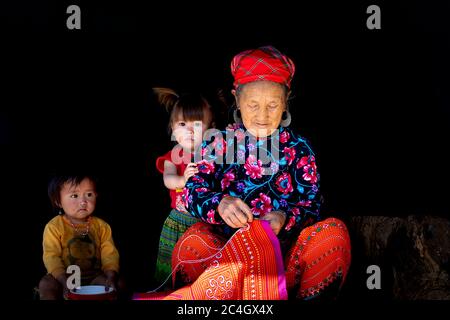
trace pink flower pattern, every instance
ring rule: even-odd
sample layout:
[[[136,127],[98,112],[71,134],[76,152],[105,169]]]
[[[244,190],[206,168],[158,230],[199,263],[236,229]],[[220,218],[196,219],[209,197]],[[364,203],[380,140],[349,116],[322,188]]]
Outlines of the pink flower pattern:
[[[199,173],[189,180],[185,186],[190,192],[183,195],[187,204],[187,210],[192,214],[211,224],[225,224],[222,220],[215,220],[219,203],[225,194],[239,198],[247,204],[255,217],[263,217],[271,211],[282,210],[288,215],[284,232],[279,234],[280,244],[288,243],[291,239],[289,238],[293,231],[309,226],[320,219],[320,208],[319,175],[317,171],[315,156],[306,140],[287,128],[280,128],[279,145],[277,149],[277,160],[263,166],[262,161],[256,157],[262,144],[250,140],[250,136],[242,135],[241,126],[235,126],[241,133],[235,131],[236,137],[245,141],[239,147],[235,144],[237,153],[236,157],[246,162],[223,163],[209,162],[206,159],[198,162]],[[202,146],[202,150],[210,150],[213,145],[220,147],[217,142],[205,141]],[[225,140],[222,147],[226,147]],[[225,131],[223,136],[227,136]]]
[[[285,228],[287,231],[291,230],[291,229],[295,224],[296,223],[295,216],[291,216],[289,219],[287,224]]]
[[[253,155],[249,155],[245,164],[244,167],[246,170],[246,174],[250,176],[253,179],[258,179],[262,177],[263,169],[261,160],[256,160],[255,156]]]
[[[212,209],[208,211],[207,216],[207,222],[211,224],[218,224],[218,223],[215,219],[215,211]]]
[[[283,150],[284,154],[285,154],[285,158],[289,166],[290,165],[291,165],[294,160],[295,160],[296,152],[294,148],[289,148],[285,147]]]
[[[184,205],[187,209],[190,203],[191,200],[192,202],[192,195],[190,199],[190,195],[189,188],[185,188],[187,187],[183,188],[182,198],[184,203]]]
[[[291,177],[289,174],[289,173],[284,172],[279,176],[277,177],[276,182],[277,189],[284,194],[292,193],[293,191],[292,183],[291,181]]]
[[[255,199],[251,201],[252,208],[251,209],[254,215],[262,217],[267,213],[272,211],[273,210],[273,206],[271,204],[271,198],[266,195],[262,193],[260,193],[258,198]]]
[[[291,213],[292,212],[294,216],[298,216],[300,213],[300,212],[299,208],[295,207],[291,209]]]
[[[280,135],[280,142],[284,144],[290,139],[290,135],[289,132],[285,131],[283,131]]]
[[[310,207],[312,202],[309,200],[300,200],[302,201],[297,202],[296,206],[297,204],[297,206]]]
[[[235,176],[233,172],[231,171],[226,173],[225,173],[222,180],[221,181],[221,187],[222,191],[229,187],[231,182],[235,180]]]
[[[197,167],[199,171],[199,172],[203,173],[208,174],[214,173],[215,169],[214,163],[213,162],[209,162],[206,160],[200,160],[202,161],[198,162]]]
[[[297,169],[303,168],[303,172],[304,172],[302,176],[304,180],[310,182],[311,184],[315,184],[316,183],[318,179],[317,174],[317,169],[314,156],[303,156],[298,162],[296,166]]]

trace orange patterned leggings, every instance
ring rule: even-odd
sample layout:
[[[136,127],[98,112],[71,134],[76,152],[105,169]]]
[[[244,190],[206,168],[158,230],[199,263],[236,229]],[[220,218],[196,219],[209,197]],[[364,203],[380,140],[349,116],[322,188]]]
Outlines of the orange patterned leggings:
[[[340,281],[340,286],[342,286],[350,266],[351,258],[351,249],[350,238],[345,224],[340,220],[336,218],[328,218],[302,230],[295,244],[289,251],[285,259],[286,280],[286,284],[289,296],[295,294],[297,298],[304,299],[308,299],[322,293],[330,284],[336,281]]]
[[[277,279],[286,279],[278,283],[287,291],[288,298],[309,299],[321,296],[334,297],[334,288],[340,288],[344,282],[351,262],[351,251],[350,238],[345,224],[337,218],[328,218],[300,231],[296,242],[284,258],[284,269],[281,255],[280,262],[282,277]],[[179,242],[175,247],[172,262],[174,267],[181,261],[176,258],[183,249],[183,257],[195,260],[210,256],[225,244],[226,239],[212,232],[212,226],[204,223],[198,223],[188,230],[182,239],[193,237],[188,244],[181,246]],[[182,283],[193,283],[203,274],[210,264],[210,260],[199,263],[187,264],[180,267],[177,273]],[[272,263],[276,260],[263,260],[261,266],[268,267],[266,263]],[[227,266],[233,270],[240,270],[238,262],[235,267]],[[248,275],[236,276],[236,280],[245,279]],[[253,237],[257,238],[262,235],[254,232]],[[265,272],[259,276],[271,278]],[[200,295],[201,299],[205,297]],[[174,273],[174,281],[176,273]],[[285,283],[285,287],[281,284]]]

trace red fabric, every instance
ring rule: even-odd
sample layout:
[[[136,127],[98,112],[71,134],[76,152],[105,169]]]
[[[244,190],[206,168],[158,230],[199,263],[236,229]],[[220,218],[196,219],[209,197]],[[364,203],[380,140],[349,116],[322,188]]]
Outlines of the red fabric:
[[[351,261],[351,249],[350,238],[346,227],[344,223],[338,219],[334,218],[328,218],[302,230],[295,244],[288,253],[285,261],[286,269],[286,279],[289,292],[294,292],[297,298],[301,299],[316,295],[321,292],[330,284],[338,278],[341,278],[341,287],[345,280]]]
[[[351,262],[351,248],[349,235],[345,223],[335,218],[328,218],[302,230],[295,244],[285,257],[285,269],[279,251],[279,243],[266,221],[255,220],[247,231],[239,231],[219,254],[215,254],[225,245],[226,239],[215,234],[213,226],[200,222],[188,229],[175,247],[172,258],[173,268],[182,261],[186,261],[178,266],[178,278],[189,284],[169,294],[137,294],[134,299],[177,299],[190,300],[219,299],[262,299],[271,300],[287,298],[286,292],[295,297],[302,299],[319,294],[330,284],[339,279],[341,287],[344,282]],[[199,260],[204,259],[206,261],[191,263],[185,260]],[[243,241],[242,234],[248,240]],[[254,258],[250,259],[249,251]],[[251,268],[252,260],[255,268]],[[253,273],[257,277],[250,277]]]
[[[282,258],[279,243],[268,222],[261,220],[254,220],[248,229],[241,229],[228,241],[213,234],[213,226],[201,222],[194,225],[186,232],[176,245],[172,259],[172,263],[174,267],[178,265],[184,280],[192,283],[167,295],[162,299],[169,300],[272,300],[287,299],[286,285]],[[161,299],[161,295],[155,294],[136,294],[133,299]],[[202,262],[193,262],[200,259],[204,259]]]
[[[183,175],[185,170],[187,166],[191,160],[191,154],[187,153],[184,153],[183,149],[175,149],[174,153],[179,156],[180,159],[172,159],[172,150],[161,156],[156,159],[156,168],[160,173],[164,173],[164,163],[166,160],[172,162],[176,166],[178,175]],[[182,193],[182,189],[178,190],[168,190],[171,198],[171,208],[177,209],[177,197],[181,197]],[[181,161],[181,163],[177,164],[175,163]]]
[[[231,65],[231,71],[234,78],[234,87],[251,82],[262,80],[271,81],[283,84],[290,88],[290,85],[295,72],[295,66],[291,59],[284,55],[275,48],[271,46],[265,46],[257,49],[244,51],[236,55],[233,59]]]

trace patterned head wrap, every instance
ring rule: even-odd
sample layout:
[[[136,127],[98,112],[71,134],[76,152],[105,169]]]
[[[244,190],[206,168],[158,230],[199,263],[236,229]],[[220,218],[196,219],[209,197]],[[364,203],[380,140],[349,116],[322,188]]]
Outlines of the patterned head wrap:
[[[274,47],[270,46],[266,46],[255,49],[243,51],[234,57],[231,63],[231,71],[234,78],[234,87],[251,82],[263,80],[277,82],[285,85],[289,88],[295,72],[295,66],[291,59],[284,55]]]

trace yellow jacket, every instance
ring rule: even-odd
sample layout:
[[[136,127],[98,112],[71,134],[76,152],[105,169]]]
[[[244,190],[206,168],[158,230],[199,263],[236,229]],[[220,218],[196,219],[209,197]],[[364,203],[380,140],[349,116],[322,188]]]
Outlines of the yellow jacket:
[[[66,218],[62,216],[57,216],[48,222],[44,229],[43,238],[43,260],[48,273],[56,277],[64,273],[69,265],[78,265],[81,270],[81,276],[82,280],[92,279],[107,270],[119,271],[119,254],[113,242],[111,229],[108,223],[97,217],[91,217],[89,231],[88,235],[82,236],[76,233],[74,229]]]

